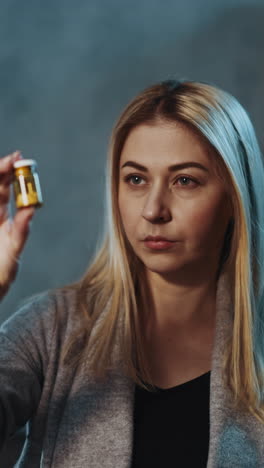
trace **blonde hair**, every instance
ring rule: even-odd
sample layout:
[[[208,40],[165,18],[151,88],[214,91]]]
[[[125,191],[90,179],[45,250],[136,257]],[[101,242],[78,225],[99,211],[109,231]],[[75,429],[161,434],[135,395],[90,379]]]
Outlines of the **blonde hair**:
[[[139,311],[143,307],[147,307],[146,291],[142,264],[133,252],[123,229],[118,206],[119,161],[122,149],[129,132],[138,125],[163,121],[184,123],[201,138],[212,155],[216,171],[230,189],[234,217],[228,225],[219,266],[219,273],[225,269],[231,273],[233,289],[233,332],[223,360],[224,372],[227,384],[233,393],[235,405],[247,408],[255,417],[264,422],[263,390],[264,348],[263,318],[264,238],[263,234],[264,220],[262,205],[262,189],[264,177],[263,163],[253,127],[247,113],[233,96],[213,85],[203,82],[170,80],[148,87],[130,102],[121,115],[112,132],[106,169],[106,205],[104,227],[100,241],[97,245],[93,257],[87,270],[80,280],[63,288],[77,290],[78,306],[82,326],[71,338],[64,350],[64,365],[73,365],[84,360],[90,332],[103,310],[108,310],[93,336],[93,343],[89,366],[97,377],[101,378],[111,366],[111,359],[117,331],[119,335],[124,371],[136,383],[144,387],[144,381],[153,384],[144,351],[144,340]],[[81,341],[84,345],[76,350],[76,344]]]

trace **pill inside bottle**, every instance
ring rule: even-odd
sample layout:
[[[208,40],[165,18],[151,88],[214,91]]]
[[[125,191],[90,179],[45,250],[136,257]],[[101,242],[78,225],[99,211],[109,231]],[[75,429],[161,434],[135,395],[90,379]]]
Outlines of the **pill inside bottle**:
[[[37,164],[35,160],[31,159],[22,159],[17,161],[13,164],[14,172],[13,190],[16,207],[19,208],[33,206],[37,208],[43,206],[43,201],[39,179],[37,171]]]

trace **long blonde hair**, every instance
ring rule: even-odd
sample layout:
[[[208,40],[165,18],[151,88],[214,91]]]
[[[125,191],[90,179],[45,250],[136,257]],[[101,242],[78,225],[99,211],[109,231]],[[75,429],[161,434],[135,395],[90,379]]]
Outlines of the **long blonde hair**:
[[[264,360],[263,304],[264,254],[264,217],[262,205],[262,195],[264,176],[263,162],[253,127],[247,113],[233,96],[213,85],[203,82],[170,80],[150,86],[133,99],[124,110],[113,129],[106,168],[106,188],[104,229],[88,268],[80,280],[63,288],[77,290],[78,308],[81,319],[81,328],[71,338],[64,350],[64,365],[73,365],[84,359],[90,332],[103,310],[107,310],[94,336],[89,366],[98,378],[103,377],[107,369],[111,368],[111,358],[117,332],[120,340],[124,370],[137,384],[144,386],[144,382],[152,383],[145,352],[139,309],[147,305],[146,291],[142,264],[131,249],[122,226],[118,205],[119,161],[124,142],[132,129],[143,123],[152,123],[158,120],[183,123],[200,137],[211,152],[216,171],[230,188],[234,216],[228,225],[219,266],[219,273],[225,269],[231,272],[233,288],[234,311],[233,332],[223,363],[226,380],[234,396],[235,404],[244,406],[257,418],[264,422],[263,388]],[[76,348],[76,342],[83,342],[82,348]]]

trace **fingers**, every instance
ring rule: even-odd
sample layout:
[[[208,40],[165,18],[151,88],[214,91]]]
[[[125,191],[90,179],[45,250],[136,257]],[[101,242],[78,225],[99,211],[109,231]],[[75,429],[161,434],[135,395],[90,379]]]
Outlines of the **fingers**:
[[[13,171],[13,163],[18,160],[23,158],[20,151],[15,151],[15,152],[4,157],[0,157],[0,183],[9,176],[9,177],[12,175]]]
[[[13,166],[14,162],[22,158],[20,151],[16,151],[11,154],[4,157],[0,158],[0,225],[7,219],[9,215],[8,210],[8,206],[10,198],[10,187],[11,183],[14,179],[14,173]]]

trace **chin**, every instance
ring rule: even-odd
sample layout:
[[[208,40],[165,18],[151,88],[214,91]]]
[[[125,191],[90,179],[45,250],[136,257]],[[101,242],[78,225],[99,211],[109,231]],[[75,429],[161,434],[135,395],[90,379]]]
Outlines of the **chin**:
[[[153,272],[160,273],[160,274],[165,273],[163,274],[176,272],[185,265],[184,262],[175,261],[175,257],[172,261],[172,259],[164,258],[165,259],[160,258],[157,258],[152,261],[145,261],[141,258],[142,263],[144,264],[145,268]]]

